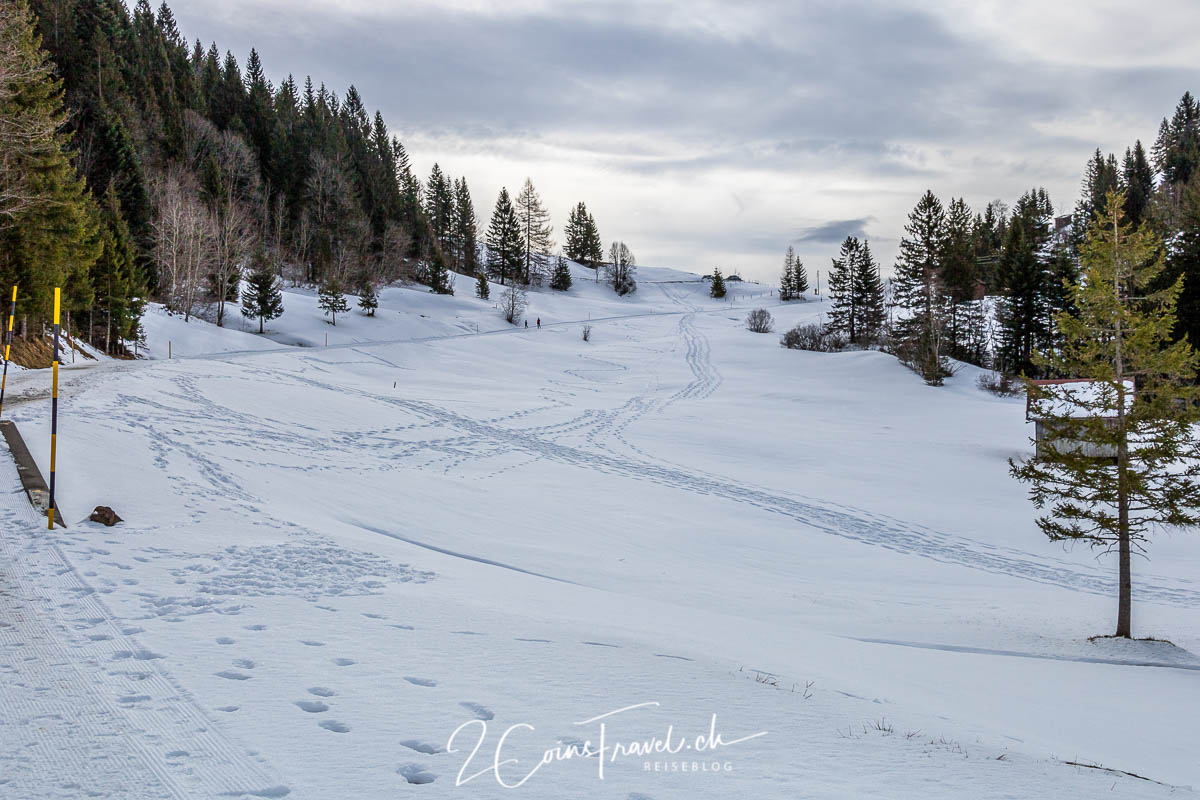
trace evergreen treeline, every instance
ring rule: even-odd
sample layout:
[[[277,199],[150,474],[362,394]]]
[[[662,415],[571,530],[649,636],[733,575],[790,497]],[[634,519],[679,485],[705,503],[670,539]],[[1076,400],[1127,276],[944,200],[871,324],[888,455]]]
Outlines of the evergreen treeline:
[[[870,280],[868,266],[855,266],[866,244],[849,237],[833,262],[828,289],[833,305],[825,331],[848,345],[885,347],[935,385],[948,375],[950,358],[992,368],[1009,376],[1046,377],[1050,368],[1037,354],[1055,353],[1062,345],[1055,321],[1060,313],[1073,310],[1070,287],[1080,279],[1080,246],[1093,219],[1106,213],[1110,192],[1122,197],[1121,219],[1133,229],[1151,232],[1163,252],[1165,266],[1154,290],[1182,281],[1174,338],[1200,344],[1200,134],[1200,105],[1186,92],[1171,117],[1163,120],[1150,155],[1139,140],[1126,149],[1123,158],[1097,150],[1087,163],[1080,196],[1072,213],[1057,216],[1045,189],[1035,188],[1022,195],[1010,209],[998,200],[975,214],[961,197],[945,204],[929,190],[909,214],[892,278],[884,286]],[[795,299],[795,256],[789,247],[780,289],[781,299]]]
[[[552,278],[550,218],[530,180],[515,200],[503,192],[483,247],[467,179],[446,175],[436,163],[425,184],[414,176],[404,147],[377,111],[371,114],[354,85],[341,96],[309,78],[271,82],[255,49],[241,64],[231,52],[185,40],[165,2],[155,10],[142,0],[130,11],[122,0],[0,0],[0,146],[0,284],[21,286],[21,317],[41,322],[48,314],[52,286],[64,286],[67,316],[74,312],[74,332],[116,354],[135,336],[144,300],[153,296],[184,316],[201,313],[223,325],[248,274],[255,273],[253,316],[266,321],[274,311],[268,277],[327,288],[332,284],[369,290],[396,279],[421,281],[437,292],[453,292],[449,272],[538,285]],[[597,268],[604,257],[595,222],[582,203],[572,210],[565,233],[568,257]]]

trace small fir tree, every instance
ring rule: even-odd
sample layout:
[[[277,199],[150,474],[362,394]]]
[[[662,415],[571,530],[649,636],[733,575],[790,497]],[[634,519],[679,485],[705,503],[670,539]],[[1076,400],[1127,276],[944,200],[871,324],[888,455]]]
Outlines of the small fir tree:
[[[359,290],[359,299],[358,304],[359,308],[363,310],[367,316],[373,317],[378,307],[378,294],[372,282],[366,279],[362,284]]]
[[[1037,524],[1053,541],[1080,541],[1117,551],[1119,579],[1116,637],[1131,637],[1132,548],[1140,549],[1154,527],[1184,528],[1200,524],[1200,443],[1193,436],[1200,390],[1194,383],[1199,359],[1188,341],[1171,342],[1181,281],[1155,291],[1150,288],[1164,267],[1161,246],[1149,229],[1134,230],[1122,219],[1127,202],[1122,192],[1108,191],[1081,245],[1082,277],[1072,288],[1072,309],[1057,315],[1061,344],[1055,353],[1034,353],[1034,364],[1051,373],[1086,379],[1088,383],[1026,384],[1048,437],[1038,443],[1042,457],[1010,463],[1012,476],[1030,485],[1030,497],[1037,508],[1048,511]],[[1090,457],[1080,443],[1115,453],[1115,461]]]
[[[332,324],[336,327],[336,317],[338,313],[345,313],[349,311],[350,307],[344,296],[341,282],[335,278],[329,278],[322,286],[319,292],[319,306],[325,315],[332,317]]]
[[[716,267],[712,275],[710,290],[710,297],[720,299],[725,297],[727,291],[724,278],[719,267]]]
[[[485,300],[489,299],[490,291],[489,284],[486,273],[480,271],[477,275],[475,291],[478,298]]]
[[[559,291],[565,291],[569,290],[572,284],[572,278],[568,262],[561,254],[557,258],[555,267],[550,285],[551,289]]]
[[[259,320],[259,334],[264,333],[264,322],[280,317],[284,310],[281,291],[278,286],[277,276],[264,251],[260,248],[253,257],[251,267],[241,299],[242,303],[241,310],[244,317]]]

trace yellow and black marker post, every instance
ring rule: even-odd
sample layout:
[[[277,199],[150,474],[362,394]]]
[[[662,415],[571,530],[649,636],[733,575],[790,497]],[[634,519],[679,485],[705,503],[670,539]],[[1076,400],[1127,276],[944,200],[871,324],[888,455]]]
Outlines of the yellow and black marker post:
[[[58,385],[61,288],[54,289],[53,342],[51,443],[48,514],[48,528],[53,531],[56,517],[55,500],[56,452],[56,444],[58,409]]]
[[[8,365],[10,360],[17,295],[17,291],[18,287],[14,285],[12,291],[12,297],[7,327],[7,338],[5,343],[3,372],[0,376],[0,414],[2,414],[4,395]]]

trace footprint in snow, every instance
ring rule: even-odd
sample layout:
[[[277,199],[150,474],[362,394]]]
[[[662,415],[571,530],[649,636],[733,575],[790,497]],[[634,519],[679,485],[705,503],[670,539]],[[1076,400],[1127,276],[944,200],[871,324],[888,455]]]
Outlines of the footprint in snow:
[[[254,631],[259,631],[266,630],[267,626],[263,624],[256,624],[243,627],[245,630]]]
[[[320,701],[300,700],[293,703],[302,710],[309,713],[322,713],[329,710],[329,706],[325,703]]]
[[[350,730],[349,726],[340,722],[332,720],[328,720],[318,723],[319,727],[332,732],[339,733],[348,733]]]
[[[436,680],[410,676],[404,676],[404,680],[412,684],[424,687],[433,687],[437,685]]]
[[[389,626],[394,628],[406,630],[414,630],[414,627],[410,625],[400,624],[390,624]]]
[[[352,659],[346,658],[336,658],[332,660],[336,665],[341,666],[348,666],[353,665],[357,662]]]
[[[302,644],[307,646],[314,647],[322,647],[326,644],[323,642],[311,640],[300,640]]]
[[[324,687],[313,687],[306,690],[311,694],[320,697],[330,697],[336,694],[334,690]]]
[[[229,637],[218,637],[216,640],[217,643],[221,645],[231,645],[235,643],[235,640]]]
[[[475,715],[478,720],[489,721],[494,718],[494,713],[486,707],[480,704],[472,702],[459,702],[460,706],[470,711]]]
[[[372,613],[364,612],[362,615],[365,617],[373,619],[384,619],[387,618],[383,615]]]
[[[441,753],[446,751],[436,745],[430,744],[414,739],[399,742],[399,744],[409,749],[428,755],[432,755]]]
[[[227,706],[218,707],[216,710],[228,713],[234,712],[238,710],[240,706],[229,705]]]
[[[232,662],[234,666],[244,669],[253,669],[256,667],[256,663],[252,660],[241,658],[243,659],[236,659]]]
[[[428,784],[435,781],[436,777],[433,773],[428,772],[422,765],[413,763],[402,765],[397,769],[397,773],[403,777],[410,784]]]
[[[234,671],[227,670],[215,673],[216,676],[231,680],[243,681],[248,680],[252,677],[251,676]]]

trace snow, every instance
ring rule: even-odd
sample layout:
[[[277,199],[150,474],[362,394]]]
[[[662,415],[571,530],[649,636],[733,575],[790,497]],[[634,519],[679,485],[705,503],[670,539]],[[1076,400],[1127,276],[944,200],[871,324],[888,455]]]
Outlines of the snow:
[[[570,294],[531,293],[531,329],[513,328],[461,278],[455,297],[388,287],[374,319],[354,311],[327,325],[309,294],[293,290],[266,335],[148,312],[149,361],[97,363],[64,371],[57,484],[68,529],[49,533],[13,493],[0,510],[0,797],[392,797],[416,790],[430,797],[790,798],[1190,796],[1200,777],[1191,737],[1200,681],[1196,540],[1182,534],[1158,539],[1135,569],[1135,631],[1175,643],[1088,640],[1109,630],[1115,610],[1114,561],[1048,544],[1005,460],[1029,451],[1022,399],[996,398],[975,388],[978,371],[967,367],[937,390],[880,352],[821,354],[781,349],[778,332],[822,315],[820,301],[780,305],[757,285],[730,283],[730,301],[712,301],[697,275],[641,268],[637,294],[618,299],[579,268]],[[710,735],[746,740],[708,752],[605,758],[552,759],[517,789],[503,789],[490,765],[505,731],[499,777],[515,784],[547,751],[598,742],[601,721],[577,724],[622,709],[605,720],[607,744]],[[11,411],[40,458],[48,432],[48,406],[32,395]],[[757,301],[776,315],[776,334],[750,334],[742,321]],[[127,522],[110,530],[83,520],[94,505],[111,505]],[[1152,778],[1068,765],[1072,760]],[[16,473],[0,464],[0,482],[12,486]],[[46,373],[21,372],[26,389]]]

